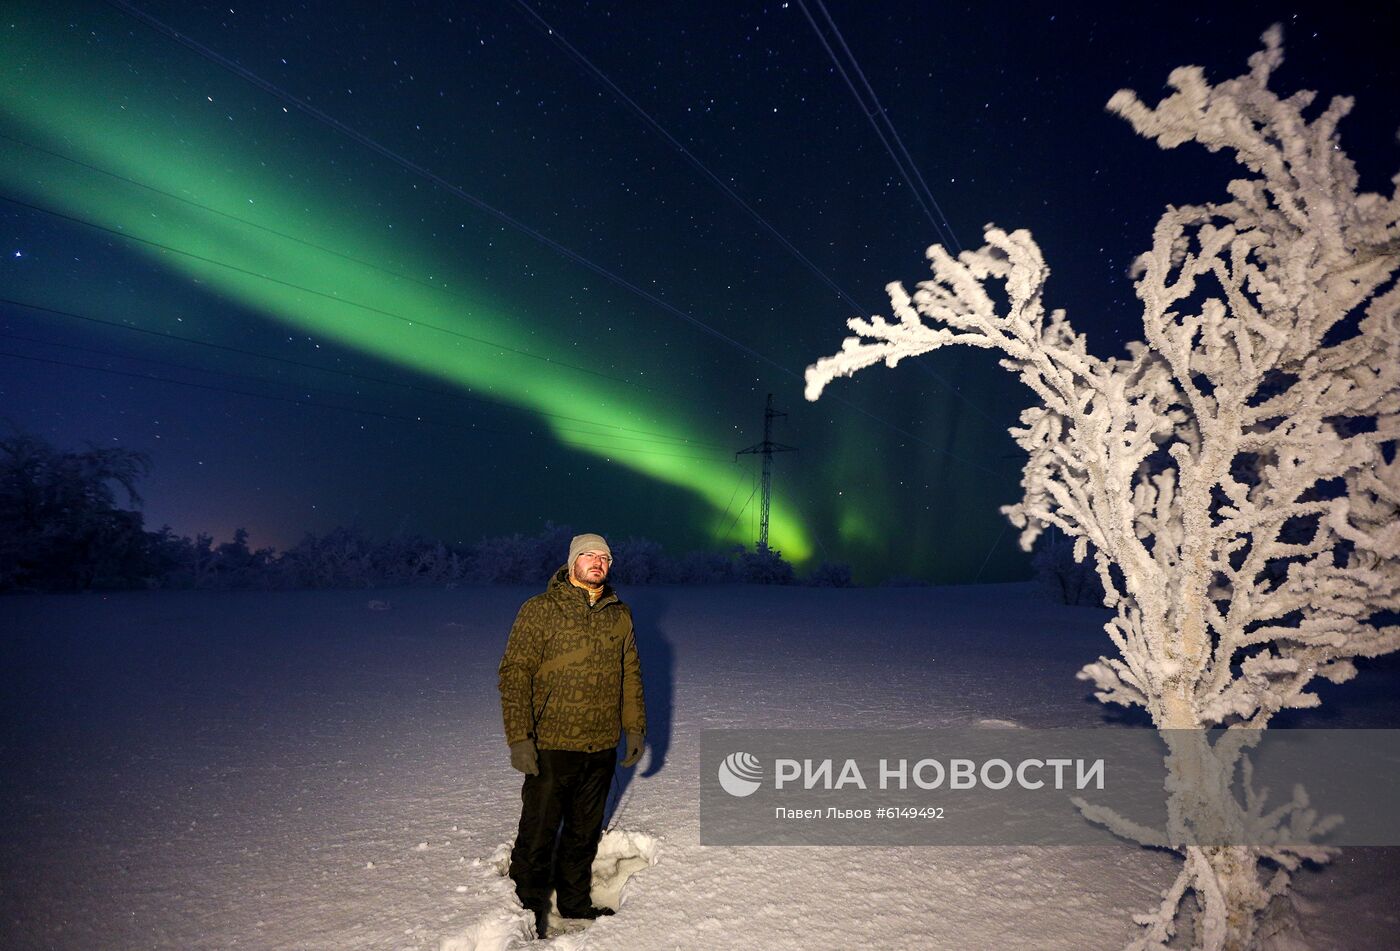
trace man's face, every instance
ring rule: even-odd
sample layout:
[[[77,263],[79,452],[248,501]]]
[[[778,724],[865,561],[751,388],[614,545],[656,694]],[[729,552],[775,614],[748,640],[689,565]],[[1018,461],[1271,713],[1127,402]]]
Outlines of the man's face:
[[[606,553],[593,550],[588,550],[580,554],[576,559],[572,569],[575,578],[582,583],[592,586],[600,585],[606,580],[611,564],[611,557]]]

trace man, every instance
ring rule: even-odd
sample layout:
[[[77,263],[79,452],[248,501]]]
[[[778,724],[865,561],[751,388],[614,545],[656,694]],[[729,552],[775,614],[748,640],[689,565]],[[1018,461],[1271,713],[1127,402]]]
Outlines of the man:
[[[593,906],[590,895],[591,867],[601,833],[604,810],[615,767],[620,728],[626,730],[625,768],[634,765],[642,754],[645,726],[642,686],[631,613],[606,582],[613,559],[606,541],[597,534],[574,536],[566,564],[552,576],[544,593],[526,600],[513,624],[498,672],[506,738],[513,767],[526,774],[522,790],[523,807],[509,871],[522,904],[534,913],[537,937],[545,937],[551,890],[555,890],[560,916],[592,919],[614,911]],[[558,834],[557,867],[553,864]]]

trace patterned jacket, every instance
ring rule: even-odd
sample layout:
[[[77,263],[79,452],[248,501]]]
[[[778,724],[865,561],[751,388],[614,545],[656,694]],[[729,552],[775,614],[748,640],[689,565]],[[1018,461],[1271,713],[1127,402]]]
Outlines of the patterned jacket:
[[[539,748],[591,752],[616,747],[622,727],[636,735],[646,731],[640,668],[631,613],[609,585],[591,608],[586,591],[569,583],[567,565],[554,573],[545,592],[524,602],[512,627],[498,673],[506,740],[509,745],[531,737]]]

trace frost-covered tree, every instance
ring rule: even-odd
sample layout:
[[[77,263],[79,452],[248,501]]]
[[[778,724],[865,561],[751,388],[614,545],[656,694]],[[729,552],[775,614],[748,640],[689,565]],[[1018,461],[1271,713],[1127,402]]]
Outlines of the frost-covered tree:
[[[323,536],[308,533],[298,544],[284,553],[279,563],[279,570],[297,587],[326,588],[348,587],[359,588],[373,587],[377,580],[374,571],[375,544],[357,528],[338,526]]]
[[[144,454],[127,449],[90,447],[81,451],[61,451],[43,439],[11,428],[0,434],[0,588],[65,588],[118,587],[140,583],[148,574],[147,542],[140,511],[119,508],[116,488],[124,490],[131,507],[142,504],[135,484],[150,471],[150,461]]]
[[[1400,201],[1359,193],[1356,169],[1338,145],[1337,125],[1353,104],[1344,97],[1314,111],[1310,91],[1280,99],[1267,85],[1282,60],[1281,31],[1274,27],[1244,76],[1212,86],[1199,68],[1177,68],[1168,79],[1174,92],[1153,108],[1123,90],[1107,106],[1165,149],[1191,142],[1232,154],[1248,174],[1229,183],[1227,201],[1167,209],[1134,269],[1146,337],[1117,358],[1097,358],[1059,309],[1047,314],[1042,297],[1049,271],[1030,233],[987,228],[985,247],[953,257],[937,245],[926,252],[934,274],[911,295],[897,282],[887,286],[895,320],[854,318],[840,352],[807,369],[807,397],[815,400],[832,378],[954,344],[994,348],[1039,398],[1011,433],[1027,453],[1021,502],[1004,509],[1027,548],[1051,525],[1092,552],[1114,618],[1105,626],[1117,652],[1082,669],[1101,701],[1143,707],[1160,730],[1258,730],[1280,709],[1316,706],[1315,677],[1340,683],[1355,675],[1354,659],[1400,648],[1400,465],[1395,458],[1400,421]],[[1306,803],[1298,799],[1269,814],[1255,801],[1231,814],[1175,802],[1163,833],[1114,828],[1182,852],[1185,866],[1156,912],[1142,917],[1137,949],[1166,947],[1192,894],[1200,911],[1195,941],[1208,948],[1244,948],[1253,942],[1260,915],[1303,860],[1327,858],[1322,847],[1197,845],[1199,827],[1308,823]],[[1172,748],[1173,773],[1209,771],[1208,750]]]

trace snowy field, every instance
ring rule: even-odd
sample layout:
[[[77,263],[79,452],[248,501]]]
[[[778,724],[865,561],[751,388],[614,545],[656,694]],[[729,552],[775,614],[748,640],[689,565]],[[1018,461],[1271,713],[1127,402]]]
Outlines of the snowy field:
[[[507,945],[523,917],[495,863],[514,834],[519,788],[502,736],[494,673],[514,611],[534,587],[372,592],[160,592],[0,598],[0,947],[7,949],[460,949]],[[650,720],[649,750],[612,805],[608,856],[643,867],[622,886],[619,915],[542,945],[559,949],[1110,949],[1131,935],[1130,914],[1147,909],[1175,874],[1177,858],[1136,848],[717,848],[698,845],[698,732],[722,727],[946,727],[1007,720],[1030,727],[1094,726],[1111,722],[1073,674],[1107,647],[1100,611],[1051,606],[1023,585],[929,589],[640,588],[622,591],[635,609]],[[1287,937],[1294,948],[1395,948],[1400,905],[1400,849],[1351,849],[1333,865],[1298,878],[1299,928]],[[1400,727],[1400,663],[1372,663],[1356,682],[1328,690],[1324,709],[1290,719],[1297,726]]]

